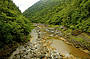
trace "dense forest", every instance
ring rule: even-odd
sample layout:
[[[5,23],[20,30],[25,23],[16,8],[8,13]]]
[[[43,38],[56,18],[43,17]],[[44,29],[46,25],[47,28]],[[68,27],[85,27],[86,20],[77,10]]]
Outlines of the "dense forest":
[[[19,9],[13,2],[14,1],[8,0],[0,0],[0,48],[2,48],[2,46],[6,44],[10,44],[14,42],[15,41],[16,42],[20,42],[24,41],[24,43],[27,39],[28,41],[30,31],[31,31],[32,26],[30,25],[32,25],[30,21],[28,20],[26,20],[28,19],[24,17]]]
[[[38,23],[43,23],[57,25],[62,25],[74,30],[74,29],[78,29],[83,31],[84,32],[90,32],[90,0],[41,0],[35,4],[31,7],[29,8],[23,13],[24,15],[25,16],[30,20],[33,22]]]

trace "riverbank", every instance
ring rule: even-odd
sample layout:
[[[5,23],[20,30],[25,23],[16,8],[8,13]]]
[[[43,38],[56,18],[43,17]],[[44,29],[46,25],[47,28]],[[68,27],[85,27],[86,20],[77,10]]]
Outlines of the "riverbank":
[[[60,36],[59,34],[59,36],[64,38],[61,40],[65,41],[68,41],[66,43],[70,44],[76,47],[77,48],[78,48],[84,51],[86,50],[90,51],[90,33],[81,32],[80,30],[72,30],[67,28],[63,26],[55,25],[49,25],[49,27],[55,28],[60,31],[61,31],[62,35]],[[64,40],[64,39],[65,39],[66,40]]]
[[[59,29],[55,27],[51,27],[47,25],[39,24],[34,24],[35,27],[36,25],[35,29],[32,30],[31,35],[31,40],[27,43],[17,48],[17,50],[13,53],[9,59],[21,59],[19,58],[24,59],[22,58],[26,59],[24,58],[29,59],[36,59],[34,58],[39,59],[41,58],[42,59],[48,58],[47,59],[49,58],[54,59],[58,58],[59,59],[69,59],[67,58],[71,59],[75,59],[76,58],[81,59],[90,58],[90,57],[89,53],[84,52],[81,50],[70,44],[73,44],[71,43],[66,39],[63,37],[63,33],[59,30],[56,29]]]

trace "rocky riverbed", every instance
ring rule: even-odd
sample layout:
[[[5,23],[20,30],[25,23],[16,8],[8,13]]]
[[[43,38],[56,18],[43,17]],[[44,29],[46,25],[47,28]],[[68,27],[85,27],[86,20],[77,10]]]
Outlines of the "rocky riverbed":
[[[31,31],[31,36],[30,41],[23,45],[17,48],[16,51],[15,50],[9,58],[10,59],[76,59],[76,58],[80,59],[84,59],[88,58],[89,59],[90,57],[90,55],[89,54],[82,51],[74,47],[73,46],[66,43],[67,42],[64,38],[60,37],[64,34],[61,33],[61,31],[54,29],[56,28],[51,28],[46,25],[38,24],[40,25],[35,24],[33,24],[37,27]],[[40,26],[41,25],[43,26]]]

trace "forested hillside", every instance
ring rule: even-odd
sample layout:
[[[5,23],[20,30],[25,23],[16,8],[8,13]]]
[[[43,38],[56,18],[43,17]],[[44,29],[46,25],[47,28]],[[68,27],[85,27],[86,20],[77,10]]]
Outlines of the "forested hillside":
[[[27,18],[24,17],[20,11],[18,7],[16,7],[16,5],[10,0],[0,0],[0,47],[1,49],[3,45],[3,48],[5,44],[9,44],[10,42],[10,44],[14,42],[15,41],[16,42],[20,42],[24,41],[24,43],[27,39],[28,41],[29,34],[31,30],[32,26],[31,28],[31,23],[28,19],[27,21]]]
[[[0,59],[90,59],[90,0],[41,0],[39,1],[35,4],[29,8],[23,13],[21,13],[20,9],[19,11],[19,7],[20,7],[21,10],[25,10],[23,9],[21,9],[22,5],[25,8],[24,4],[22,3],[25,1],[27,3],[34,1],[32,0],[29,1],[29,0],[15,0],[13,4],[13,0],[0,0]],[[18,7],[14,3],[19,4],[20,2],[20,6]]]
[[[90,0],[41,0],[35,4],[31,7],[26,10],[23,14],[29,19],[33,22],[38,23],[36,22],[40,23],[38,22],[43,23],[50,24],[59,25],[63,25],[71,29],[77,29],[81,30],[85,32],[90,32]]]

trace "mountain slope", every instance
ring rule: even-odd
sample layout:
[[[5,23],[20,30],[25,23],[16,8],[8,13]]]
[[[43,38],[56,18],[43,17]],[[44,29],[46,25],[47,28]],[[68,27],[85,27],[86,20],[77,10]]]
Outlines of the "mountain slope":
[[[10,43],[10,45],[13,41],[22,42],[20,41],[25,41],[28,37],[29,33],[31,29],[30,25],[31,27],[31,22],[26,18],[23,16],[18,7],[16,7],[16,5],[10,0],[0,0],[0,48],[2,48],[2,46],[5,47],[3,45]]]
[[[78,29],[86,32],[90,32],[90,0],[41,0],[35,4],[31,7],[29,8],[23,13],[24,15],[25,16],[33,22],[37,22],[49,24],[59,25],[63,25],[69,28],[74,29]]]

